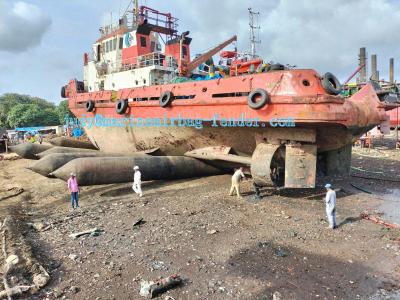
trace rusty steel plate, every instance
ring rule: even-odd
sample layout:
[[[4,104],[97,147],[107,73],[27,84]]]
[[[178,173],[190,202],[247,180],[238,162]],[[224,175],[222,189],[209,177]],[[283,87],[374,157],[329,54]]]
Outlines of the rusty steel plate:
[[[251,174],[255,183],[260,186],[273,186],[274,183],[271,177],[271,163],[276,150],[281,146],[279,145],[261,143],[257,145],[257,146],[252,156],[251,169]]]
[[[286,147],[285,174],[285,188],[314,188],[315,186],[316,173],[317,151],[317,146],[315,145],[288,144]]]

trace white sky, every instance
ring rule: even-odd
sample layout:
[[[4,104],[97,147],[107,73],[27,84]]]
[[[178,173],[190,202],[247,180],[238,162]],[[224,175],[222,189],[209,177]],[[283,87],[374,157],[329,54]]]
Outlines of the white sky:
[[[180,31],[190,30],[192,39],[192,55],[208,49],[235,34],[239,36],[238,49],[249,50],[248,14],[247,7],[260,12],[261,41],[258,52],[265,60],[294,65],[300,68],[313,68],[322,73],[329,71],[334,73],[343,81],[356,69],[358,62],[358,52],[360,47],[367,47],[368,55],[377,54],[380,77],[388,79],[389,57],[395,57],[395,79],[400,76],[400,53],[397,44],[400,39],[400,0],[344,0],[326,1],[304,0],[172,0],[148,0],[141,3],[169,13],[180,19]],[[129,0],[26,0],[22,1],[0,0],[0,93],[13,92],[41,97],[56,103],[60,101],[60,87],[65,84],[72,78],[82,79],[83,74],[82,59],[83,53],[90,50],[104,19],[109,17],[111,10],[115,18],[126,6]]]

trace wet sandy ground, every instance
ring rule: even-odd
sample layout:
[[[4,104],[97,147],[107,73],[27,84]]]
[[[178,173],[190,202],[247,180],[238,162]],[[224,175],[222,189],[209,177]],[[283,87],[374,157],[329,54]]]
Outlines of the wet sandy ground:
[[[263,189],[263,201],[254,202],[250,181],[243,183],[244,199],[227,196],[230,179],[228,175],[170,182],[150,182],[144,184],[145,197],[139,199],[133,195],[129,184],[110,185],[83,188],[80,200],[81,209],[70,211],[64,182],[56,179],[47,179],[24,168],[33,162],[22,160],[0,162],[0,178],[2,190],[14,187],[25,189],[22,194],[0,201],[0,218],[11,217],[21,224],[20,231],[51,276],[48,286],[30,299],[53,299],[57,297],[67,299],[144,299],[139,294],[141,280],[155,280],[177,273],[184,279],[184,285],[159,297],[163,300],[168,295],[176,299],[272,299],[273,292],[280,292],[284,299],[393,299],[400,288],[400,235],[398,230],[388,229],[360,218],[360,213],[366,210],[377,215],[385,203],[385,194],[390,190],[399,188],[400,183],[352,177],[333,179],[334,187],[343,189],[338,194],[338,229],[334,231],[324,229],[327,225],[322,198],[323,189],[278,191]],[[395,179],[400,165],[399,152],[382,148],[374,155],[355,148],[352,164],[357,168],[377,172],[385,170],[383,174],[352,170],[358,175]],[[100,235],[72,239],[67,235],[95,227],[103,230]],[[44,230],[35,230],[26,224],[35,222],[44,225]],[[132,226],[141,217],[144,221],[138,226]],[[371,194],[360,191],[351,184],[371,192]],[[387,155],[379,156],[380,150]]]

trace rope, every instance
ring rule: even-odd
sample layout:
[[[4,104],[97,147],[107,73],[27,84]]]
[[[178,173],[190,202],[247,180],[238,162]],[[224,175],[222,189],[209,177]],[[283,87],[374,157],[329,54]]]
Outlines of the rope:
[[[352,186],[357,189],[366,193],[371,194],[373,194],[371,192],[366,190],[351,183],[351,187]]]
[[[352,169],[363,172],[372,173],[379,174],[383,174],[383,172],[379,171],[378,172],[374,171],[370,171],[362,169],[357,167],[351,166],[351,170]]]
[[[371,177],[356,175],[355,174],[351,174],[350,176],[358,178],[374,180],[378,180],[392,182],[400,182],[400,180],[384,178]]]

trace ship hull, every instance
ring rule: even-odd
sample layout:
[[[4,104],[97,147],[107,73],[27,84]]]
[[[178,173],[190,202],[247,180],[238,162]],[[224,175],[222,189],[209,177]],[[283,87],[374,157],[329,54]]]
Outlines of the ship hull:
[[[380,102],[372,86],[367,85],[349,99],[326,94],[322,87],[317,73],[312,70],[290,70],[221,79],[202,82],[193,82],[119,90],[118,92],[106,91],[91,93],[79,93],[74,90],[74,81],[67,87],[69,94],[69,108],[81,120],[92,142],[104,151],[117,152],[129,152],[160,148],[166,155],[179,155],[191,150],[204,147],[224,145],[232,147],[236,151],[251,154],[266,133],[276,134],[277,143],[290,141],[309,142],[316,144],[319,152],[328,151],[341,148],[373,127],[378,125],[387,119],[384,103]],[[269,102],[261,109],[252,109],[248,103],[248,94],[257,89],[264,89],[269,95]],[[175,99],[170,106],[161,107],[157,97],[167,91],[173,91]],[[127,106],[126,112],[122,114],[116,112],[117,99],[125,99]],[[302,140],[301,128],[314,131],[314,138]],[[89,113],[84,106],[89,101],[93,101],[95,108]],[[160,120],[148,125],[148,121]],[[279,137],[284,130],[285,134]]]
[[[122,127],[111,127],[95,126],[85,130],[91,142],[104,152],[132,153],[140,151],[147,151],[157,149],[164,155],[182,155],[186,152],[201,148],[219,146],[227,146],[232,148],[235,152],[251,156],[258,142],[262,142],[264,136],[288,134],[291,136],[297,136],[297,140],[302,139],[301,136],[303,130],[316,132],[316,142],[319,152],[323,152],[338,149],[352,142],[363,133],[371,129],[371,126],[367,127],[358,127],[353,130],[348,130],[340,126],[334,126],[327,124],[299,126],[290,128],[284,127],[280,128],[266,127],[255,128],[241,127],[213,127],[211,123],[206,123],[202,129],[183,127],[172,128],[168,127],[164,128],[147,127],[139,128],[133,128],[128,126]]]

